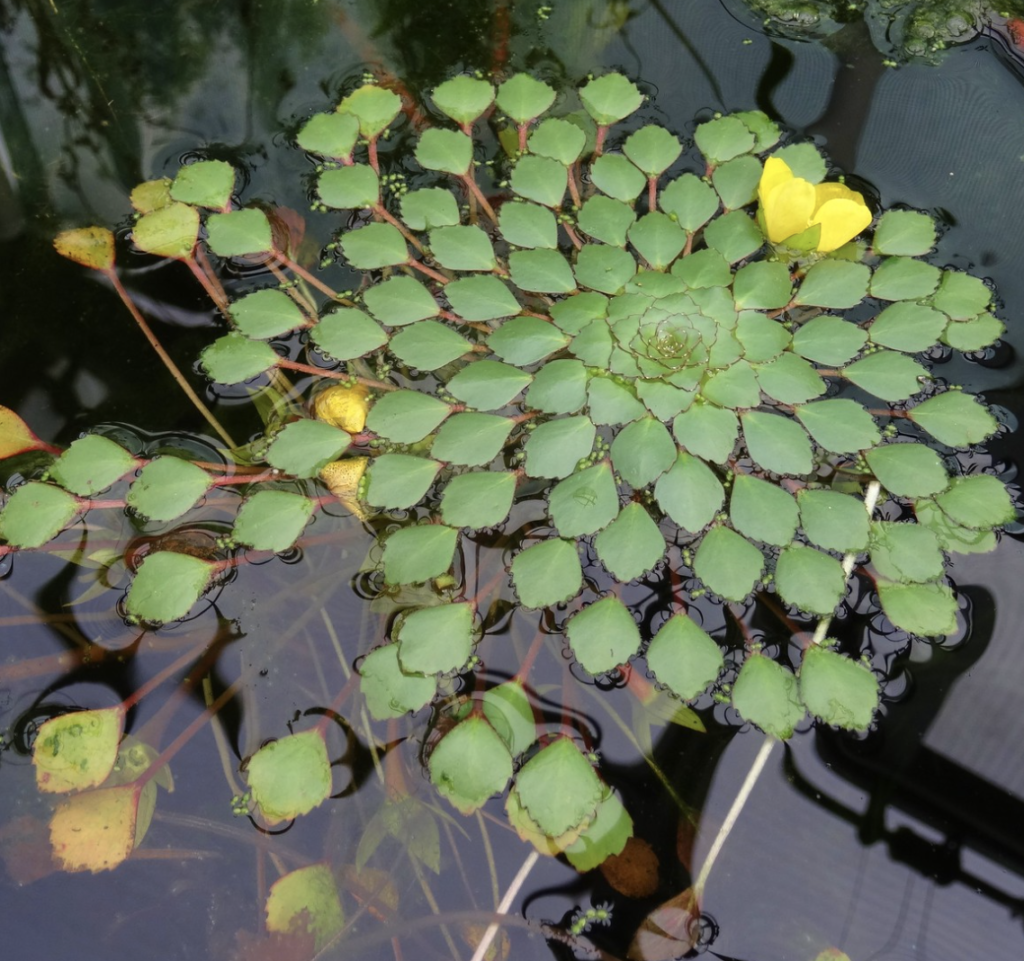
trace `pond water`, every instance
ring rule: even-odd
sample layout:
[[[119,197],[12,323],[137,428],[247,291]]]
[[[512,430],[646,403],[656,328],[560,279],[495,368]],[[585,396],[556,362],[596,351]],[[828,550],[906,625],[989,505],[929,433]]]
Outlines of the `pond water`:
[[[763,108],[796,133],[812,136],[876,206],[925,209],[944,225],[933,263],[972,271],[995,284],[1008,334],[996,349],[937,367],[935,374],[983,395],[1008,429],[987,444],[987,455],[1012,486],[1021,457],[1019,319],[1024,300],[1021,170],[1024,163],[1024,66],[1005,30],[993,29],[947,51],[938,63],[887,67],[865,32],[850,24],[823,45],[765,35],[737,0],[564,0],[549,6],[508,2],[307,0],[202,3],[0,0],[0,310],[0,403],[17,411],[45,441],[63,445],[100,424],[136,452],[175,448],[214,461],[217,447],[108,287],[52,253],[52,236],[69,225],[130,223],[127,193],[140,180],[169,175],[194,155],[231,161],[249,178],[240,193],[308,212],[312,165],[288,140],[311,113],[327,109],[369,68],[403,78],[414,97],[461,70],[527,69],[557,85],[618,68],[651,95],[642,115],[686,137],[714,112]],[[428,713],[371,727],[389,751],[382,784],[357,711],[328,735],[338,796],[280,835],[262,833],[232,811],[240,759],[332,703],[391,612],[362,568],[375,540],[347,510],[326,510],[300,550],[238,570],[183,621],[142,637],[123,622],[124,568],[105,576],[46,552],[0,557],[0,853],[6,957],[81,961],[127,957],[231,959],[311,956],[263,937],[263,903],[278,874],[322,860],[335,871],[348,927],[318,958],[468,957],[530,849],[507,828],[500,798],[465,820],[437,798],[419,763]],[[956,558],[952,573],[961,603],[962,631],[942,644],[907,639],[860,597],[837,629],[867,645],[888,676],[877,726],[863,739],[808,725],[771,755],[707,883],[698,954],[730,961],[810,961],[834,947],[854,961],[1016,959],[1024,955],[1024,781],[1021,625],[1024,550],[1012,526],[992,554]],[[561,860],[542,858],[527,877],[497,944],[511,958],[623,957],[641,919],[692,882],[764,738],[708,696],[695,705],[708,731],[654,727],[651,766],[640,756],[644,728],[629,690],[566,684],[557,638],[536,690],[538,711],[577,718],[660,865],[638,898],[619,893],[596,871],[582,876]],[[174,793],[161,792],[146,842],[117,870],[94,875],[58,873],[48,861],[46,802],[37,795],[28,747],[37,724],[65,706],[111,707],[181,657],[181,666],[128,716],[130,733],[163,748],[204,715],[204,706],[240,679],[237,696],[173,758]],[[216,323],[210,305],[185,269],[141,257],[121,263],[121,277],[180,366],[189,373]],[[487,662],[488,680],[512,676],[536,624],[502,607],[489,612],[489,631],[508,636],[507,649]],[[208,394],[237,437],[261,432],[244,388]],[[96,551],[160,533],[114,517]],[[779,620],[752,604],[744,628],[784,649]],[[706,630],[735,644],[739,629],[711,605],[701,606]],[[329,241],[337,218],[308,216],[309,252]],[[611,920],[570,936],[579,913],[610,902]],[[184,535],[198,551],[219,531],[215,518]],[[642,611],[665,603],[665,585],[632,598]],[[262,280],[256,270],[228,279],[236,288]]]

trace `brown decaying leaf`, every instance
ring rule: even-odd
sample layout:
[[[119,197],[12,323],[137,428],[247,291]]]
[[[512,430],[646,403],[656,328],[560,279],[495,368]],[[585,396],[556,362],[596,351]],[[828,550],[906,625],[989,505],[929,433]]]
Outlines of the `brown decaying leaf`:
[[[691,887],[656,907],[643,921],[634,936],[627,953],[629,961],[672,961],[683,956],[694,946],[700,912],[699,902]]]
[[[659,860],[651,845],[645,840],[634,836],[628,839],[622,853],[608,857],[599,867],[607,882],[619,893],[629,898],[639,898],[651,896],[657,889],[659,881],[658,874]]]
[[[236,949],[231,957],[231,961],[310,961],[315,955],[315,936],[309,931],[273,932],[267,935],[258,935],[243,930],[236,933]]]
[[[52,854],[47,822],[26,814],[9,822],[0,829],[0,854],[8,874],[15,884],[23,887],[60,869]]]

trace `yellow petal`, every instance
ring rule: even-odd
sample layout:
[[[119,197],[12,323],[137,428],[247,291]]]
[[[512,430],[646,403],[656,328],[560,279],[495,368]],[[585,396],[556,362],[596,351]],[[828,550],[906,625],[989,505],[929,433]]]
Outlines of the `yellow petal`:
[[[353,387],[335,385],[323,391],[316,396],[313,403],[313,411],[316,418],[350,433],[360,433],[364,427],[369,406],[367,388],[360,383]]]
[[[760,203],[764,205],[772,189],[793,178],[793,172],[784,161],[774,156],[766,160],[758,188],[758,196]]]
[[[828,201],[836,199],[847,199],[864,205],[863,195],[838,182],[826,182],[815,185],[816,203],[816,211]]]
[[[819,252],[830,252],[848,242],[868,226],[872,218],[871,212],[862,200],[858,202],[850,199],[834,199],[826,201],[816,213],[813,222],[821,224],[821,236],[817,248]]]
[[[769,240],[774,243],[778,243],[795,234],[802,232],[811,225],[810,220],[815,204],[815,188],[808,182],[800,178],[792,178],[787,181],[772,188],[768,195],[767,203],[763,207]]]

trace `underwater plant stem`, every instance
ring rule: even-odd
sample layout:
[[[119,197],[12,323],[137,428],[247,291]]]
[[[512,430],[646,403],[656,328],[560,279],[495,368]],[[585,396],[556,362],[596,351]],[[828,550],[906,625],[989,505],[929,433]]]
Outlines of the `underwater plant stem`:
[[[196,245],[194,251],[195,261],[189,260],[190,270],[196,266],[201,268],[200,273],[193,272],[207,291],[210,297],[227,318],[230,305],[228,296],[210,261],[205,249],[202,245]]]
[[[342,297],[328,285],[312,274],[281,251],[274,249],[273,254],[278,261],[298,276],[333,300],[349,307],[353,307],[354,303],[347,299]]]
[[[766,735],[762,744],[719,830],[705,859],[699,874],[693,886],[694,897],[699,901],[708,878],[716,860],[735,825],[763,769],[776,742],[774,737]]]
[[[497,217],[494,210],[480,189],[473,177],[468,174],[460,176],[466,187],[476,199],[484,211],[494,224],[497,224]]]
[[[507,890],[497,909],[497,914],[508,914],[510,907],[537,861],[539,857],[537,850],[532,850],[526,859]],[[473,955],[471,961],[483,961],[486,954],[499,930],[499,923],[492,923],[486,930]]]
[[[121,706],[126,713],[148,694],[180,669],[193,660],[208,646],[205,641],[195,647],[191,648],[178,658],[149,679],[124,700]],[[145,631],[138,636],[141,638]]]
[[[226,782],[234,795],[239,795],[243,794],[234,775],[234,766],[231,760],[230,748],[220,719],[215,713],[211,718],[211,730]],[[204,702],[207,708],[211,706],[214,700],[211,680],[209,674],[203,677],[202,686]]]
[[[113,269],[103,271],[149,342],[175,380],[193,404],[228,447],[233,449],[238,446],[209,409],[189,384],[180,370],[162,346],[124,287]]]
[[[446,285],[449,281],[449,279],[420,261],[409,259],[408,265],[420,271],[442,285]]]

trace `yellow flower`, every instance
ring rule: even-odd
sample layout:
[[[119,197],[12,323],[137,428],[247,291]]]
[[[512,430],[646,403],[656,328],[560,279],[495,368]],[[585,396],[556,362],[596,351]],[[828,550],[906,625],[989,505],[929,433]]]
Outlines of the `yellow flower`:
[[[334,496],[360,520],[365,520],[367,515],[359,501],[358,494],[360,481],[369,463],[369,458],[360,456],[348,458],[328,463],[319,471],[319,476]]]
[[[773,243],[781,243],[819,224],[820,233],[815,249],[823,253],[833,251],[849,241],[869,225],[872,215],[861,194],[839,183],[820,183],[816,185],[795,176],[787,164],[777,157],[769,157],[765,163],[758,189],[758,196],[769,240]]]
[[[334,385],[317,394],[313,402],[313,411],[316,418],[353,434],[360,433],[364,428],[369,405],[367,388],[360,384],[350,387]]]

